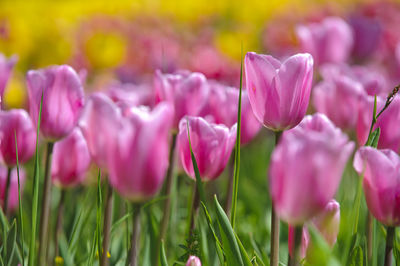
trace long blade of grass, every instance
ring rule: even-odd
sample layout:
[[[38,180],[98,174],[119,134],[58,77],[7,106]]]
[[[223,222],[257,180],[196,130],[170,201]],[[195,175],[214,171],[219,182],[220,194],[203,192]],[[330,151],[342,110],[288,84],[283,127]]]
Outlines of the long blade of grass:
[[[24,252],[24,248],[23,229],[23,219],[22,204],[21,199],[20,180],[19,163],[18,152],[18,148],[16,131],[14,131],[15,142],[16,150],[16,163],[18,182],[18,193],[19,213],[19,227],[21,246],[22,246],[21,250],[22,254],[21,253],[22,259],[22,265],[25,265],[23,250]]]
[[[101,235],[102,229],[101,231],[102,211],[102,198],[101,179],[101,173],[100,169],[99,169],[97,181],[98,181],[97,192],[97,207],[96,224],[97,250],[99,258],[100,261],[101,259],[102,250],[101,239]]]
[[[241,50],[241,63],[240,74],[239,97],[238,105],[237,126],[237,132],[235,148],[234,172],[234,178],[232,198],[231,214],[230,221],[233,229],[235,227],[236,211],[237,200],[238,188],[239,179],[240,163],[240,148],[241,126],[241,107],[242,87],[243,65],[243,45],[242,43]]]
[[[38,117],[37,133],[36,140],[35,159],[34,168],[33,187],[32,212],[32,216],[31,235],[29,252],[28,265],[33,266],[34,264],[36,251],[35,248],[36,240],[37,218],[38,207],[39,187],[39,156],[38,152],[39,138],[39,134],[41,119],[43,100],[43,90],[42,92]]]

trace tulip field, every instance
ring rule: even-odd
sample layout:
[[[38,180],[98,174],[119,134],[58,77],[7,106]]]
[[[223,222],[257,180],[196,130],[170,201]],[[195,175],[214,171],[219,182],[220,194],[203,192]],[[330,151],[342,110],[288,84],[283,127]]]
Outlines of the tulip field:
[[[41,0],[36,2],[0,0],[0,266],[66,265],[197,266],[300,266],[348,265],[357,266],[400,265],[400,134],[400,1],[306,1],[289,0],[281,1],[250,1],[240,4],[227,0],[215,1],[118,1],[112,4],[103,0],[90,2]]]

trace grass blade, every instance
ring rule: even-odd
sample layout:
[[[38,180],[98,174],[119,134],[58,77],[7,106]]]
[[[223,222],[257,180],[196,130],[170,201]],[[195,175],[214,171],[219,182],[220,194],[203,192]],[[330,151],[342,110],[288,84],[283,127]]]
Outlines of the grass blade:
[[[6,240],[7,244],[6,255],[6,260],[7,264],[5,265],[11,266],[13,261],[14,254],[16,243],[16,236],[17,228],[15,219],[14,219],[7,234],[7,238]]]
[[[162,239],[160,249],[160,262],[161,266],[168,266],[167,258],[166,257],[164,245],[164,241]]]
[[[16,150],[16,163],[18,182],[18,194],[19,214],[19,225],[20,239],[22,248],[21,249],[22,255],[21,253],[22,259],[22,265],[25,265],[24,256],[23,252],[24,252],[23,225],[22,203],[21,200],[20,180],[19,163],[18,152],[18,148],[16,131],[14,131],[15,142]]]

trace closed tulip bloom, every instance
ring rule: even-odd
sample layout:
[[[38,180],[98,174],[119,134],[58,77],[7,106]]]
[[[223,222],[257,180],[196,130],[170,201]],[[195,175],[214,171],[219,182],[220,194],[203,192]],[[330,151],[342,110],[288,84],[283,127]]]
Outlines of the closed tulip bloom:
[[[17,61],[17,57],[15,56],[13,56],[9,58],[5,57],[4,55],[0,53],[0,99],[2,99],[4,94],[5,89],[8,81],[11,75],[12,70],[14,66]]]
[[[42,92],[43,94],[43,102],[40,129],[43,136],[50,141],[55,141],[64,137],[70,133],[76,125],[82,109],[84,105],[84,94],[81,80],[79,76],[71,66],[64,65],[52,66],[44,69],[28,71],[27,79],[30,113],[32,119],[37,125]]]
[[[202,265],[200,259],[196,256],[190,256],[186,264],[186,266],[200,266]]]
[[[36,130],[27,112],[22,109],[14,109],[12,110],[0,112],[0,149],[1,155],[5,164],[10,167],[16,165],[16,152],[15,133],[17,138],[18,154],[19,163],[24,163],[30,159],[35,151],[36,137]]]
[[[167,101],[174,105],[175,113],[173,126],[177,129],[180,119],[186,115],[195,116],[199,114],[206,102],[209,94],[209,89],[207,85],[205,76],[200,73],[180,72],[176,74],[163,74],[158,70],[155,74],[154,84],[156,92],[156,102]]]
[[[271,56],[267,55],[260,55],[252,52],[248,52],[245,58],[245,73],[247,90],[251,106],[254,114],[260,123],[271,130],[278,131],[289,129],[297,125],[301,121],[305,114],[308,106],[313,75],[313,60],[310,54],[298,54],[290,57],[282,63]]]
[[[189,127],[192,149],[198,165],[200,175],[203,180],[212,180],[217,178],[223,171],[229,159],[236,140],[236,124],[229,129],[229,128],[221,124],[212,124],[200,117],[184,117],[179,124],[179,132],[177,138],[178,152],[181,163],[185,171],[191,178],[195,179],[188,138],[187,123],[189,123]]]
[[[383,31],[381,23],[376,19],[365,16],[359,15],[352,15],[349,22],[352,28],[353,32],[354,39],[353,54],[357,57],[363,59],[374,54],[374,53],[378,48],[381,40],[383,36]]]
[[[359,174],[364,176],[363,183],[364,192],[368,208],[374,217],[383,224],[389,226],[400,226],[400,203],[398,195],[398,191],[400,190],[400,157],[392,150],[388,149],[380,150],[370,147],[361,147],[357,152],[355,156],[353,165],[355,169]]]
[[[90,165],[91,160],[88,148],[85,140],[80,129],[76,127],[69,135],[55,144],[52,157],[52,166],[51,173],[53,182],[62,187],[71,187],[80,184],[84,179],[87,171]]]
[[[17,208],[18,206],[18,179],[17,170],[15,167],[11,172],[10,186],[9,189],[8,208],[9,210],[13,210]],[[4,210],[4,204],[6,188],[7,178],[7,168],[3,166],[0,166],[0,200],[1,206]],[[19,170],[20,181],[21,187],[20,186],[21,192],[21,196],[22,198],[23,189],[26,177],[25,171],[21,166]]]
[[[400,98],[395,98],[389,106],[379,117],[373,129],[380,127],[381,133],[378,143],[378,148],[383,149],[391,149],[397,152],[400,150],[400,131],[397,129],[400,122]],[[374,103],[374,97],[370,96],[367,96],[362,98],[360,102],[360,108],[357,123],[356,134],[357,132],[357,138],[359,145],[363,145],[366,143],[372,119],[372,115]],[[377,113],[382,109],[384,105],[386,100],[380,97],[377,97]]]
[[[311,23],[307,25],[301,25],[296,28],[296,34],[300,43],[301,51],[309,53],[313,56],[316,64],[321,65],[325,63],[338,63],[345,62],[348,58],[352,50],[353,44],[352,28],[342,19],[338,17],[328,17],[318,23]]]
[[[284,133],[279,144],[273,152],[269,172],[269,179],[271,196],[277,213],[280,218],[293,226],[302,224],[323,210],[328,202],[333,198],[340,183],[344,167],[354,147],[354,143],[348,141],[348,137],[327,118],[321,114],[317,114],[312,116],[307,116],[298,127]]]
[[[122,115],[120,110],[117,106],[108,96],[103,93],[93,93],[88,99],[85,106],[78,124],[82,131],[87,143],[91,157],[96,164],[102,168],[106,168],[108,146],[113,145],[112,142],[115,134],[118,134],[119,130],[123,127],[123,123],[121,120]]]
[[[346,76],[336,76],[336,77],[323,81],[316,85],[313,90],[313,96],[312,98],[314,106],[318,112],[325,114],[334,122],[334,124],[343,129],[354,129],[356,125],[360,99],[365,93],[361,83]]]
[[[110,85],[107,91],[107,95],[121,108],[123,109],[141,105],[152,106],[154,105],[155,97],[154,92],[151,86],[145,84],[139,85],[128,83],[123,84],[117,82]]]
[[[231,87],[215,82],[209,82],[210,88],[210,95],[207,103],[201,112],[201,116],[216,124],[223,124],[231,128],[237,122],[237,118],[239,94],[239,89]],[[260,131],[261,125],[254,115],[249,100],[247,91],[243,90],[242,92],[241,119],[241,144],[245,144],[251,141],[256,135]]]
[[[173,116],[173,107],[168,103],[160,103],[150,112],[142,108],[135,108],[131,109],[129,115],[126,119],[125,125],[115,137],[116,141],[109,149],[108,153],[109,155],[108,160],[109,178],[110,184],[124,197],[132,201],[142,201],[155,195],[162,186],[168,166],[169,140],[169,133]]]

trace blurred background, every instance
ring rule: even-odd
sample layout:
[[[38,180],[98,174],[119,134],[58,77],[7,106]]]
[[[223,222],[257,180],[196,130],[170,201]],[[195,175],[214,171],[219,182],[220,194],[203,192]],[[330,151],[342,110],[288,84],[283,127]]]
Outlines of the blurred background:
[[[116,79],[122,82],[139,83],[149,80],[156,69],[162,69],[165,73],[184,68],[205,73],[207,77],[237,86],[240,67],[241,42],[245,51],[263,52],[278,55],[283,51],[287,52],[299,45],[294,33],[295,25],[302,22],[318,21],[329,15],[339,15],[350,21],[354,16],[362,16],[375,20],[388,20],[397,18],[384,17],[388,5],[392,11],[397,3],[377,1],[275,0],[264,1],[250,0],[243,1],[219,0],[184,1],[143,0],[131,1],[124,0],[112,1],[99,0],[95,1],[55,1],[43,0],[31,1],[1,0],[0,5],[0,51],[7,56],[17,55],[19,59],[6,91],[4,101],[9,108],[23,106],[26,101],[26,94],[24,77],[27,70],[54,64],[68,63],[78,70],[84,70],[87,82],[86,90],[96,90],[110,80]]]

